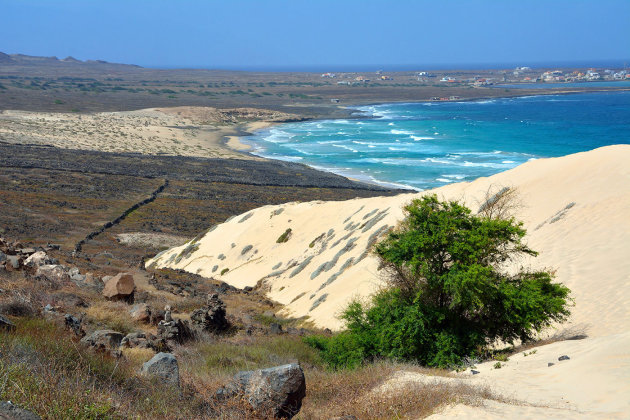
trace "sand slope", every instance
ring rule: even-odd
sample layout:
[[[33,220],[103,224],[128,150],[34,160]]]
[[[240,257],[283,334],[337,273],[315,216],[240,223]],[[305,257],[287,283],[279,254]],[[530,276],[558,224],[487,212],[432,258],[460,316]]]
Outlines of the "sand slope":
[[[342,202],[313,202],[261,207],[223,223],[194,243],[166,251],[151,262],[219,278],[238,287],[254,286],[261,280],[268,285],[270,297],[286,305],[287,312],[295,316],[307,315],[319,325],[334,328],[341,327],[335,315],[351,296],[368,294],[381,284],[376,259],[366,251],[379,235],[402,218],[402,206],[417,195],[405,194],[400,196],[359,199]],[[443,198],[462,199],[473,209],[477,209],[489,186],[515,186],[524,206],[516,213],[528,230],[527,243],[541,254],[538,258],[521,262],[525,266],[557,268],[557,279],[572,289],[576,303],[572,323],[588,330],[589,335],[615,332],[630,322],[630,304],[623,290],[630,282],[630,166],[630,145],[612,146],[560,158],[531,161],[512,170],[470,183],[458,183],[430,191]],[[278,238],[290,227],[291,231],[287,242],[277,243]],[[182,252],[188,246],[190,252]]]
[[[538,258],[521,261],[523,266],[555,268],[558,280],[571,288],[575,304],[570,322],[559,327],[557,332],[569,331],[568,335],[585,334],[587,339],[563,341],[539,347],[533,356],[516,355],[501,369],[493,369],[491,362],[478,366],[479,376],[464,372],[462,379],[488,384],[502,393],[523,402],[523,407],[490,401],[485,407],[455,406],[438,415],[448,418],[541,418],[541,413],[550,418],[630,418],[630,312],[630,145],[616,145],[559,158],[535,160],[503,173],[469,183],[452,184],[432,191],[442,198],[463,200],[473,211],[477,209],[489,187],[516,186],[523,205],[515,215],[526,223],[528,244],[540,253]],[[367,296],[382,284],[376,259],[368,251],[379,235],[402,218],[402,207],[417,194],[334,202],[295,203],[258,208],[215,227],[198,240],[162,253],[150,262],[219,278],[238,287],[264,284],[270,297],[286,305],[286,315],[307,316],[318,325],[335,328],[343,326],[335,316],[353,296]],[[289,227],[291,232],[286,242],[276,242]],[[572,358],[558,363],[557,358],[565,353]]]

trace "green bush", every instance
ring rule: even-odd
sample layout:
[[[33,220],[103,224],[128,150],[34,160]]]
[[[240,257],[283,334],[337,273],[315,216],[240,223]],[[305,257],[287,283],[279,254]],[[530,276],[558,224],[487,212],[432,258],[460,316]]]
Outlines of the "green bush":
[[[292,230],[291,228],[287,228],[285,232],[280,235],[276,241],[278,243],[285,243],[289,240],[291,236]]]
[[[434,195],[415,200],[405,208],[406,218],[397,229],[374,248],[389,278],[389,286],[373,296],[370,302],[353,301],[342,314],[348,330],[332,338],[319,337],[308,342],[322,351],[322,356],[334,369],[357,366],[357,360],[383,357],[399,360],[414,360],[428,366],[447,367],[461,365],[465,357],[481,355],[487,346],[497,340],[511,343],[518,339],[526,341],[551,323],[564,321],[569,314],[569,288],[552,282],[553,274],[547,271],[520,271],[515,274],[507,274],[501,269],[504,264],[524,255],[538,255],[521,242],[525,234],[522,224],[511,219],[490,218],[472,215],[470,210],[456,202],[440,202]]]

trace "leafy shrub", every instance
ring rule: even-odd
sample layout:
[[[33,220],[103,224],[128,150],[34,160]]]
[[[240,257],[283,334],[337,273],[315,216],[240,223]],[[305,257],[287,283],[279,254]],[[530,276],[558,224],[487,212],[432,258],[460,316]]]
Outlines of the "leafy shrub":
[[[291,228],[287,228],[285,232],[282,234],[280,236],[276,241],[278,243],[286,243],[289,239],[291,235],[292,230]]]
[[[322,357],[334,368],[355,367],[361,359],[383,357],[399,360],[414,360],[428,366],[445,367],[460,365],[465,357],[479,356],[489,344],[499,340],[511,343],[517,339],[526,341],[554,321],[563,322],[569,314],[569,289],[560,284],[552,283],[553,273],[546,271],[520,271],[512,275],[502,272],[502,265],[524,255],[538,255],[521,242],[525,234],[522,224],[511,219],[491,218],[472,215],[470,210],[456,202],[439,202],[436,196],[428,196],[413,201],[405,207],[406,219],[375,248],[389,279],[389,286],[373,296],[370,302],[352,301],[342,314],[348,330],[331,338],[310,339],[309,343],[322,351]]]

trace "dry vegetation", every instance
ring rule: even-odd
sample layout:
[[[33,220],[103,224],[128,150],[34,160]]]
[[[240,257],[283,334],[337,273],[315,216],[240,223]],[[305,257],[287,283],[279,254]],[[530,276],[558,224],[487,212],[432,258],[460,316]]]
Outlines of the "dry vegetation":
[[[421,418],[430,415],[446,404],[461,402],[480,404],[483,399],[496,399],[486,389],[460,384],[423,385],[414,384],[392,393],[379,392],[377,388],[397,371],[408,370],[430,374],[436,373],[415,366],[377,362],[352,371],[329,371],[322,366],[315,352],[298,338],[272,337],[251,338],[237,337],[216,342],[203,342],[177,348],[174,353],[180,358],[182,389],[181,394],[137,374],[141,364],[154,354],[149,350],[127,349],[120,359],[83,349],[71,334],[50,321],[32,318],[15,318],[19,333],[1,333],[0,352],[0,397],[35,411],[45,419],[99,419],[132,418],[162,419],[229,418],[265,418],[263,413],[256,413],[237,403],[221,406],[212,403],[213,394],[239,370],[261,368],[297,360],[302,363],[307,381],[307,396],[296,419],[319,419],[339,415],[353,415],[360,419]]]

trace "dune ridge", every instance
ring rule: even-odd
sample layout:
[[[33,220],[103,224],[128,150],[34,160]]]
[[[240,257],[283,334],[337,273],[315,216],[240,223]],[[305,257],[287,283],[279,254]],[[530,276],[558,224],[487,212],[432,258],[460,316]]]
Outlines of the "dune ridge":
[[[627,164],[630,153],[630,145],[616,145],[558,158],[534,160],[508,171],[468,183],[459,183],[424,192],[386,197],[357,199],[341,202],[312,202],[260,207],[213,227],[207,233],[184,245],[166,251],[147,263],[161,267],[177,268],[221,279],[237,287],[262,285],[271,297],[285,305],[285,314],[299,317],[306,316],[321,327],[338,328],[342,325],[335,316],[351,296],[367,296],[382,284],[377,259],[368,250],[379,236],[402,219],[402,205],[423,194],[436,194],[442,199],[460,199],[476,212],[489,188],[516,187],[522,206],[516,210],[516,218],[523,221],[528,233],[526,240],[532,248],[540,252],[539,257],[518,262],[525,266],[557,269],[557,280],[569,286],[576,301],[570,326],[586,329],[591,334],[609,333],[630,322],[630,309],[624,294],[618,293],[618,287],[630,281],[630,223],[626,217],[630,208],[630,169]],[[277,241],[290,228],[285,242]]]

